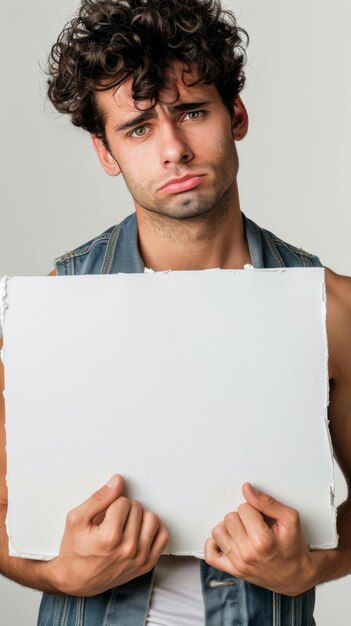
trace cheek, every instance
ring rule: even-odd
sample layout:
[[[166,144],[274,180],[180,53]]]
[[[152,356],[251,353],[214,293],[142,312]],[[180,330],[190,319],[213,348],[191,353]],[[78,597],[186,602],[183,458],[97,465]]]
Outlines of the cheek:
[[[206,133],[201,133],[197,139],[197,146],[200,153],[206,156],[207,155],[217,161],[226,161],[231,155],[235,154],[235,145],[234,140],[232,137],[230,126],[223,128],[219,128],[216,126],[206,129]]]
[[[159,156],[152,143],[153,142],[145,142],[145,144],[141,145],[134,149],[132,155],[128,160],[128,169],[133,177],[139,180],[146,180],[151,178],[157,169],[157,165],[159,162]]]
[[[158,182],[160,177],[159,168],[157,171],[157,163],[155,155],[152,159],[152,155],[143,153],[141,156],[134,154],[132,159],[122,165],[121,170],[124,179],[132,195],[147,197]]]
[[[232,141],[227,137],[223,137],[214,141],[207,141],[203,143],[202,153],[207,161],[211,164],[213,168],[217,170],[220,177],[222,178],[226,178],[226,173],[231,172],[238,167],[238,159],[234,141]]]

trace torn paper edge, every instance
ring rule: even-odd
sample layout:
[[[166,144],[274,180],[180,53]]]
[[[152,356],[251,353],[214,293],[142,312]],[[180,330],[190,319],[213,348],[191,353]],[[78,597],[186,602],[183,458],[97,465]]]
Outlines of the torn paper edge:
[[[2,328],[2,332],[4,335],[4,330],[5,314],[8,307],[7,300],[7,285],[9,278],[8,276],[5,276],[0,279],[0,323]],[[0,358],[4,363],[4,345],[0,353]]]
[[[327,331],[327,296],[325,272],[325,268],[314,268],[321,271],[322,278],[321,282],[322,292],[322,309],[323,331],[323,339],[326,347],[325,370],[326,391],[325,406],[323,417],[330,454],[331,483],[330,484],[330,511],[332,522],[334,537],[333,541],[318,546],[308,545],[309,549],[329,549],[336,548],[338,544],[337,519],[337,510],[335,506],[335,469],[333,448],[329,425],[329,421],[328,410],[330,398],[329,369],[328,370],[329,358],[329,351]],[[257,271],[251,264],[245,264],[244,270],[252,270]],[[272,268],[276,271],[286,271],[287,268]],[[268,268],[263,268],[258,271],[267,271]]]
[[[58,556],[57,554],[53,555],[42,555],[34,554],[26,552],[22,552],[16,549],[13,545],[12,539],[11,535],[8,534],[9,542],[9,556],[12,557],[29,559],[36,560],[44,561],[48,561],[52,560]]]
[[[5,276],[0,279],[0,321],[2,329],[3,337],[5,332],[5,320],[6,310],[8,309],[7,296],[7,287],[10,276]],[[9,529],[8,518],[8,512],[7,510],[6,521],[5,519],[6,530],[9,540],[9,556],[17,556],[17,554],[13,554],[14,550],[10,533]],[[5,366],[5,342],[4,340],[2,348],[0,351],[0,359]],[[7,474],[5,478],[6,482],[7,487],[8,485]],[[5,387],[2,393],[5,399]],[[5,431],[6,429],[6,420],[5,422]],[[5,448],[6,452],[7,454],[7,448]]]
[[[329,425],[329,421],[328,410],[330,399],[329,368],[328,370],[329,358],[329,351],[327,329],[327,293],[326,286],[325,269],[322,267],[322,281],[321,285],[322,289],[322,313],[324,341],[326,348],[325,370],[326,386],[325,408],[323,418],[325,426],[327,439],[329,444],[330,456],[331,481],[330,486],[330,512],[332,521],[334,536],[334,541],[318,546],[309,545],[309,549],[327,549],[336,548],[338,544],[337,519],[337,510],[335,506],[335,469],[333,448]]]
[[[2,333],[4,337],[4,331],[5,313],[8,307],[7,300],[7,284],[9,277],[5,276],[0,279],[0,324],[2,329]],[[4,360],[5,352],[4,341],[2,347],[0,351],[0,360],[4,365]],[[5,388],[3,391],[3,396],[5,399]],[[5,427],[6,429],[6,424]]]
[[[204,551],[174,551],[168,552],[170,551],[166,551],[161,554],[165,555],[169,556],[169,555],[182,557],[186,556],[190,556],[196,558],[204,560],[205,559],[205,555]]]
[[[10,534],[9,536],[9,556],[13,557],[45,561],[49,561],[57,558],[58,554],[46,555],[42,555],[25,552],[22,552],[14,547],[12,541]],[[205,553],[202,551],[176,551],[174,552],[164,551],[161,556],[169,556],[169,555],[182,557],[186,557],[191,556],[195,558],[201,559],[205,559]]]

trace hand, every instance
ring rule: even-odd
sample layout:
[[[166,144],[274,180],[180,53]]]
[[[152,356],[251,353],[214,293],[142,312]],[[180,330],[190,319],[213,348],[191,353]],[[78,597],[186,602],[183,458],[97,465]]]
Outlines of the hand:
[[[121,476],[115,475],[108,484],[101,488],[83,503],[68,514],[65,531],[62,539],[59,556],[47,564],[50,569],[49,575],[58,591],[69,595],[92,596],[103,592],[115,586],[121,585],[151,570],[156,563],[169,540],[168,531],[156,515],[142,508],[141,504],[121,495],[124,483]]]
[[[207,564],[254,584],[285,595],[294,596],[306,591],[314,586],[313,560],[303,537],[299,516],[296,510],[284,505],[268,495],[257,491],[248,483],[244,483],[243,492],[246,502],[238,507],[237,512],[232,512],[226,515],[223,522],[217,525],[212,532],[212,537],[207,540],[205,548],[205,557]]]

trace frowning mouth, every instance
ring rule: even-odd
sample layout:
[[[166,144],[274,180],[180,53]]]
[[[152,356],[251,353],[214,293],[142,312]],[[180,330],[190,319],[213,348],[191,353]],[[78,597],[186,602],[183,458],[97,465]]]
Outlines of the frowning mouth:
[[[205,176],[206,175],[197,175],[193,176],[190,176],[177,179],[174,179],[170,181],[158,191],[161,193],[177,193],[190,190],[196,187],[201,183]]]

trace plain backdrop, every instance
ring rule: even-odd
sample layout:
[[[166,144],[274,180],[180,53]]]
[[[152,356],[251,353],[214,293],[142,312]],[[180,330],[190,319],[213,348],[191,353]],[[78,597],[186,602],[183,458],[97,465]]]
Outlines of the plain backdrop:
[[[242,209],[251,218],[293,244],[319,255],[324,264],[343,274],[351,274],[351,260],[349,251],[351,180],[349,169],[351,154],[351,39],[349,35],[351,3],[347,0],[229,0],[225,3],[236,12],[240,22],[249,32],[251,41],[248,52],[247,85],[243,94],[251,119],[249,136],[238,147],[241,164],[239,179]],[[2,8],[2,32],[0,41],[1,89],[1,177],[0,274],[25,275],[46,274],[53,268],[52,259],[95,236],[133,211],[133,205],[121,179],[109,178],[101,169],[91,148],[89,135],[71,127],[67,119],[61,118],[45,100],[45,64],[48,51],[68,17],[72,15],[78,4],[72,0],[36,0],[31,3],[5,3]],[[1,623],[5,626],[35,626],[40,594],[1,579],[0,584]],[[350,620],[351,606],[350,577],[318,588],[316,618],[318,626],[345,626]],[[345,496],[345,487],[338,473],[337,488],[339,501]]]

